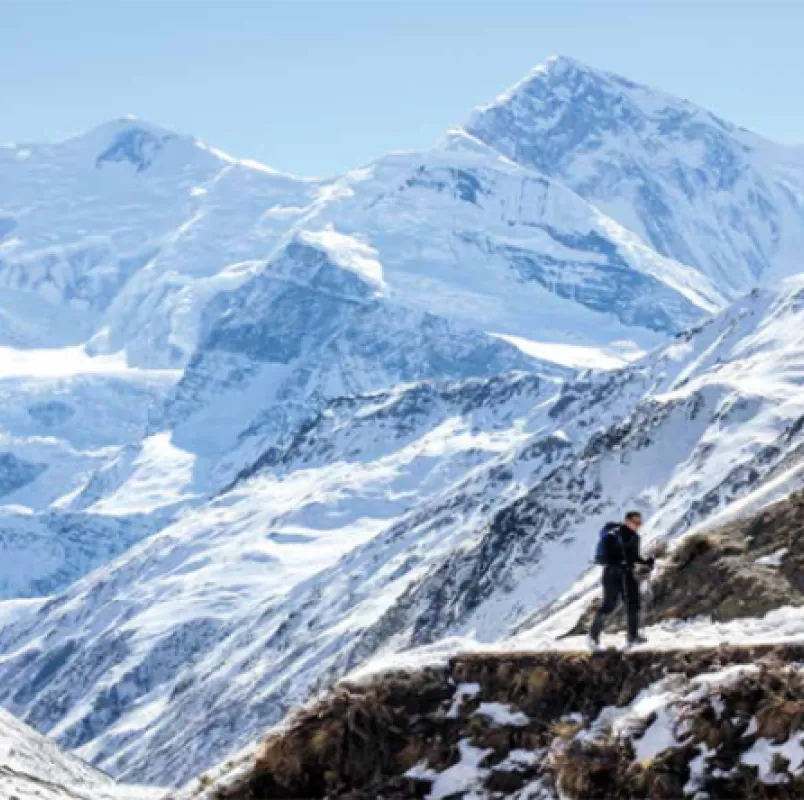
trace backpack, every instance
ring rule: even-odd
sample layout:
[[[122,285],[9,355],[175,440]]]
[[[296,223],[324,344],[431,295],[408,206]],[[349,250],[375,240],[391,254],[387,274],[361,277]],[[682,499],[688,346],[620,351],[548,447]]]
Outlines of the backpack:
[[[606,559],[606,541],[608,537],[615,536],[622,549],[622,540],[619,532],[620,528],[620,523],[609,522],[605,524],[600,531],[595,554],[595,563],[602,566],[608,566],[609,564]]]

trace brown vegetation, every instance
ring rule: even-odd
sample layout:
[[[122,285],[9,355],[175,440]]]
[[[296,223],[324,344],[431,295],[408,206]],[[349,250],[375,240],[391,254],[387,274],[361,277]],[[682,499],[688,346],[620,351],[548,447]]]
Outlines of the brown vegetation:
[[[556,652],[509,654],[473,654],[457,657],[444,668],[433,668],[411,675],[389,675],[364,686],[343,686],[333,695],[298,712],[281,731],[267,738],[249,776],[215,796],[221,800],[336,797],[363,800],[425,797],[432,785],[429,780],[404,776],[417,763],[441,772],[459,761],[458,743],[462,740],[491,751],[484,762],[487,791],[505,798],[533,779],[542,777],[575,800],[633,800],[637,799],[676,800],[689,778],[689,764],[702,742],[716,750],[725,778],[707,778],[706,790],[711,798],[784,799],[804,796],[804,784],[799,778],[775,787],[758,782],[755,769],[741,765],[739,756],[759,735],[782,742],[804,725],[804,685],[800,673],[785,666],[804,660],[804,645],[711,648],[693,651],[582,654]],[[640,691],[671,673],[689,678],[727,665],[764,663],[757,676],[744,679],[722,694],[728,712],[717,717],[706,701],[688,709],[689,738],[682,747],[665,752],[648,764],[637,764],[628,739],[576,737],[606,706],[630,704]],[[473,713],[480,702],[501,702],[529,716],[526,726],[501,726]],[[550,754],[537,763],[512,771],[499,767],[513,749]],[[460,683],[479,683],[478,697],[466,700],[454,718],[447,714]],[[752,736],[744,736],[755,713],[757,729]]]

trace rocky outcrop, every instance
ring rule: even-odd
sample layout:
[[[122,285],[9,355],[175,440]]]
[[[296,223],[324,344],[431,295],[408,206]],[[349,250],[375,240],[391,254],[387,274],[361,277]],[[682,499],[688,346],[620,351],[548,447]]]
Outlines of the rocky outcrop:
[[[804,656],[804,645],[727,647],[687,651],[588,654],[568,652],[474,654],[453,658],[446,667],[386,675],[366,685],[342,685],[334,694],[296,713],[284,728],[265,739],[249,769],[234,780],[206,787],[200,782],[181,797],[245,800],[252,798],[335,798],[400,800],[419,797],[481,798],[566,798],[570,800],[673,800],[700,792],[715,800],[801,797],[804,786],[800,749],[804,734],[804,672],[797,664]]]

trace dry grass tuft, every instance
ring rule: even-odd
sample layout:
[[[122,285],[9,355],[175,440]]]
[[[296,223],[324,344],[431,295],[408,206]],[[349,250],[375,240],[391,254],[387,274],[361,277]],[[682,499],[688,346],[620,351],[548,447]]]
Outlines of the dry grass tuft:
[[[509,696],[510,700],[523,707],[530,707],[537,704],[544,695],[549,691],[551,680],[550,672],[544,667],[537,667],[533,669],[520,669],[515,671],[510,685]]]
[[[717,548],[721,541],[720,537],[716,534],[711,532],[701,532],[683,537],[671,551],[671,556],[673,564],[678,568],[684,568],[689,565],[692,561],[709,552]]]
[[[583,718],[580,718],[571,720],[563,719],[551,723],[548,729],[552,737],[566,740],[570,739],[576,735],[586,724]]]
[[[619,788],[622,783],[622,775],[630,768],[630,757],[620,743],[610,737],[605,737],[595,740],[573,740],[551,754],[549,763],[557,784],[564,796],[581,800],[595,800],[599,798],[609,800],[619,797]]]
[[[786,742],[792,734],[804,728],[804,701],[800,699],[793,699],[783,696],[773,696],[761,704],[756,713],[758,732],[758,736],[766,738],[776,743]]]
[[[336,791],[346,786],[359,785],[397,764],[397,760],[406,743],[394,723],[394,714],[377,692],[358,694],[342,691],[328,700],[302,712],[289,732],[282,732],[266,740],[255,766],[254,782],[265,797],[319,796],[322,791]]]

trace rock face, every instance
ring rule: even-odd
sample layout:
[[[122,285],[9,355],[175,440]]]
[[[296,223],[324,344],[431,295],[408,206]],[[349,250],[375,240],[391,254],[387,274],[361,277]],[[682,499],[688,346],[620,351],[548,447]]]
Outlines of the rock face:
[[[46,467],[41,465],[23,460],[11,453],[0,453],[0,497],[15,491],[34,481]]]
[[[759,140],[686,105],[590,70],[554,61],[428,152],[391,155],[329,182],[303,180],[225,156],[196,141],[134,120],[119,120],[64,143],[0,148],[0,554],[0,597],[44,599],[0,605],[0,703],[115,776],[178,784],[255,737],[313,692],[372,657],[468,634],[488,643],[534,619],[533,610],[578,587],[599,524],[634,503],[653,516],[652,535],[671,538],[703,520],[779,496],[799,484],[801,435],[801,280],[726,304],[741,289],[781,275],[801,204],[795,153],[768,146],[761,170]],[[648,173],[661,183],[662,203],[676,190],[677,168],[695,185],[694,203],[718,219],[693,225],[689,203],[663,215],[623,212]],[[563,150],[537,162],[540,131],[551,124]],[[597,107],[577,142],[563,135],[569,120],[590,114]],[[649,217],[678,228],[675,238],[647,228]],[[602,100],[588,87],[606,84]],[[687,241],[692,256],[670,245]]]
[[[363,275],[339,267],[330,253],[303,243],[291,244],[280,254],[271,272],[254,277],[237,290],[213,300],[206,312],[209,323],[198,350],[166,404],[163,419],[156,423],[173,429],[173,441],[194,452],[219,454],[244,466],[255,449],[281,441],[331,397],[361,394],[382,388],[429,379],[484,377],[535,367],[535,362],[510,344],[431,314],[389,304],[377,293],[377,287]],[[544,365],[541,371],[548,375],[569,374],[566,370]]]

